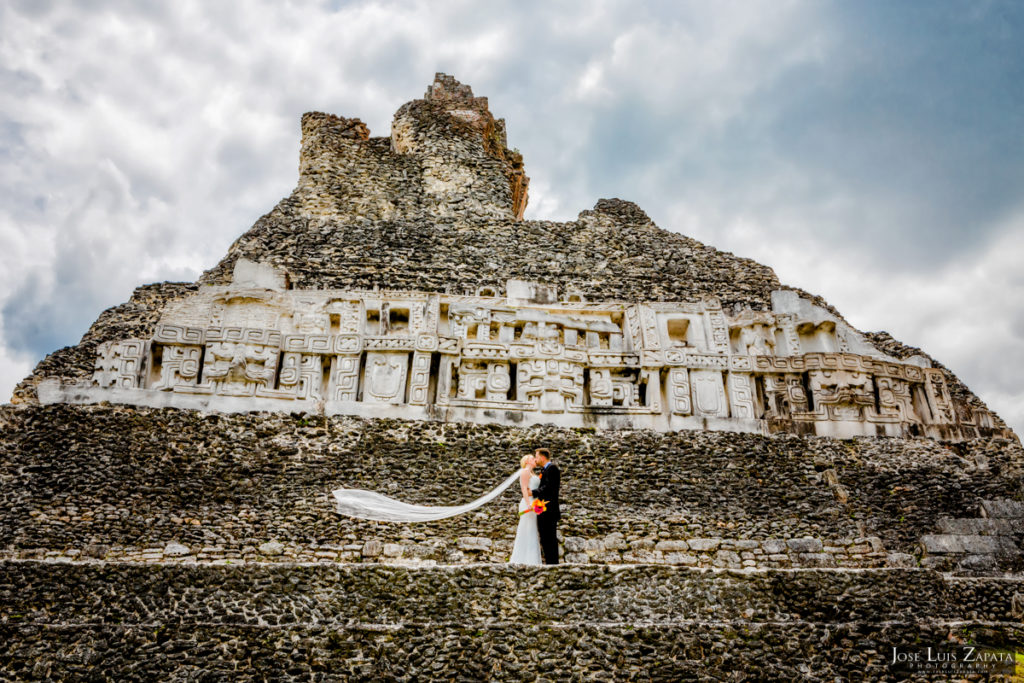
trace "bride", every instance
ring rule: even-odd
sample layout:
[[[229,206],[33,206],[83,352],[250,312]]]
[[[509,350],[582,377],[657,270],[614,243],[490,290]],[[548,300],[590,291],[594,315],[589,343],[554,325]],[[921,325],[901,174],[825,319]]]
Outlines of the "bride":
[[[541,565],[541,554],[536,513],[532,511],[533,498],[530,491],[539,485],[539,477],[531,474],[535,461],[534,456],[528,455],[521,458],[521,468],[494,489],[471,503],[458,506],[426,506],[404,503],[372,491],[342,488],[333,491],[338,514],[369,520],[395,522],[424,522],[448,518],[474,510],[495,499],[518,479],[520,483],[522,498],[519,503],[520,515],[512,555],[509,561],[516,564]]]
[[[535,465],[534,455],[526,455],[521,460],[521,468],[519,475],[522,497],[519,503],[519,521],[512,552],[509,562],[513,564],[532,565],[541,565],[541,552],[536,512],[532,510],[533,499],[531,491],[539,486],[540,480],[538,476],[531,473]]]

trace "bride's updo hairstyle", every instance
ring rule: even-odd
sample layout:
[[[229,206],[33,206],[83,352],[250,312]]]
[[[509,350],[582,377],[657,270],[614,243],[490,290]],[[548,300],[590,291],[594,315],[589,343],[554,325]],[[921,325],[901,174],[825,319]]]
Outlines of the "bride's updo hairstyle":
[[[520,462],[521,468],[526,468],[528,460],[529,460],[534,456],[530,455],[526,455],[521,458]]]

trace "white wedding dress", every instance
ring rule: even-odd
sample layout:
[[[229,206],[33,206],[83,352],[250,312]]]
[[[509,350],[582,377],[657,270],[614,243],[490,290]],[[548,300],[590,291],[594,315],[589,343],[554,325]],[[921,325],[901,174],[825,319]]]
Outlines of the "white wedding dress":
[[[424,522],[448,518],[474,510],[495,499],[512,484],[519,481],[522,470],[518,470],[494,489],[481,497],[465,505],[432,507],[405,503],[372,491],[342,488],[333,491],[337,512],[342,515],[376,521],[399,522]],[[516,564],[541,565],[541,554],[536,513],[531,511],[519,517],[515,541],[510,562]],[[534,474],[529,481],[529,489],[534,489],[539,486],[540,478]],[[520,499],[519,511],[526,510],[532,502]]]
[[[537,522],[537,513],[530,511],[520,516],[513,548],[509,562],[513,564],[530,565],[538,565],[542,564],[540,543]],[[536,474],[530,477],[528,486],[531,491],[539,486],[540,479]],[[518,507],[519,513],[528,509],[532,503],[532,497],[529,501],[521,498]]]
[[[337,512],[342,515],[368,520],[394,522],[422,522],[438,520],[456,516],[474,510],[495,499],[514,482],[519,480],[521,469],[517,471],[491,491],[479,498],[465,505],[451,506],[427,506],[405,503],[372,491],[342,488],[333,491]]]

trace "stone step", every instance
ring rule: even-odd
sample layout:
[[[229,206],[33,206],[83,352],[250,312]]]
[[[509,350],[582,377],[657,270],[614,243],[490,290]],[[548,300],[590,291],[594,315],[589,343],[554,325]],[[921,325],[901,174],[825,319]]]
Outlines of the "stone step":
[[[1000,518],[1016,520],[1021,527],[1024,527],[1024,503],[1006,499],[998,500],[983,500],[981,503],[981,515],[988,518]]]
[[[992,536],[957,534],[930,534],[922,537],[921,545],[926,555],[945,554],[994,554],[999,553],[1011,555],[1016,555],[1022,552],[1017,540],[1011,536]]]
[[[186,544],[176,541],[150,547],[89,544],[81,547],[45,548],[23,548],[0,550],[0,560],[92,561],[162,563],[323,563],[411,565],[499,563],[508,560],[513,539],[476,536],[460,536],[420,541],[385,542],[378,538],[344,544],[301,544],[275,540],[258,543],[219,545]],[[623,533],[615,532],[603,536],[589,537],[561,535],[560,556],[563,563],[612,565],[659,564],[715,568],[812,568],[819,567],[874,568],[890,565],[885,544],[876,536],[825,539],[812,537],[753,539],[706,537],[629,539]]]
[[[575,683],[579,681],[877,681],[906,680],[910,675],[904,667],[891,665],[892,648],[924,660],[928,648],[952,647],[957,657],[1013,655],[1005,643],[1020,642],[1024,634],[1013,626],[966,622],[856,622],[839,624],[719,622],[668,624],[523,624],[463,625],[455,621],[444,624],[381,627],[370,625],[331,627],[292,625],[282,627],[199,624],[41,626],[0,623],[0,679],[16,681],[309,681],[461,681]],[[968,680],[959,678],[920,678],[918,673],[912,680]],[[970,649],[949,643],[972,642]]]
[[[1024,578],[962,579],[920,569],[743,571],[654,566],[619,567],[567,566],[554,568],[481,565],[413,569],[377,566],[271,565],[148,565],[113,563],[76,564],[25,561],[0,564],[0,679],[323,680],[726,680],[740,670],[784,680],[868,680],[893,679],[888,648],[919,649],[969,637],[979,646],[1022,641]]]
[[[1000,518],[941,518],[937,524],[938,530],[943,534],[978,535],[1011,535],[1015,533],[1024,533],[1024,524],[1018,523],[1017,520]]]
[[[146,623],[167,621],[248,624],[305,624],[325,626],[366,623],[388,626],[449,622],[668,623],[690,620],[747,621],[803,620],[841,624],[856,613],[880,620],[925,617],[983,618],[999,621],[1015,618],[1014,595],[1024,592],[1024,577],[997,579],[958,579],[919,569],[836,570],[832,569],[776,570],[713,570],[647,565],[624,567],[581,566],[531,567],[489,564],[405,568],[401,567],[292,564],[266,565],[146,565],[123,563],[61,563],[24,561],[0,563],[0,618],[41,623]]]

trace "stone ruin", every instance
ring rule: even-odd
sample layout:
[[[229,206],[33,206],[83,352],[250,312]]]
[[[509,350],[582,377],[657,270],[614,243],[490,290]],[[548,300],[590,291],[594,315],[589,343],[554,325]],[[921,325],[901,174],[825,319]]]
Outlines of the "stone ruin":
[[[668,259],[693,258],[693,241],[657,229],[636,205],[608,200],[575,224],[547,224],[541,238],[521,239],[528,184],[520,154],[507,148],[505,124],[490,114],[487,101],[447,75],[439,75],[422,100],[407,103],[396,112],[390,138],[372,138],[362,121],[316,113],[303,116],[299,183],[294,193],[238,241],[225,261],[202,278],[196,291],[149,312],[153,323],[127,339],[108,332],[82,352],[95,354],[92,377],[40,368],[35,378],[39,403],[112,403],[231,412],[259,410],[570,427],[722,430],[836,436],[922,436],[956,440],[1008,432],[970,392],[950,393],[955,378],[922,354],[891,355],[853,328],[824,303],[778,284],[772,272],[723,254],[696,275],[712,286],[701,289],[670,282],[663,292],[623,287],[606,262],[594,272],[579,269],[578,255],[603,250],[597,231],[615,240],[615,212],[630,214],[619,230],[645,229],[619,265],[627,279],[657,280]],[[475,272],[475,286],[446,277],[445,268]],[[747,276],[764,279],[754,297],[748,293]],[[438,237],[460,233],[454,245],[430,235],[439,220]],[[481,238],[492,231],[508,234],[504,244]],[[536,265],[558,273],[549,280],[532,271]],[[300,254],[293,251],[293,241],[312,242]],[[400,271],[378,277],[374,265]],[[522,263],[508,263],[512,251],[519,252]],[[422,249],[426,258],[404,258]],[[361,238],[372,230],[373,245]],[[410,221],[420,228],[407,235]]]
[[[441,73],[423,96],[398,108],[389,137],[372,137],[362,121],[320,113],[303,115],[298,185],[194,283],[161,283],[139,287],[128,302],[104,312],[78,344],[48,355],[0,412],[0,678],[416,680],[425,678],[520,679],[528,671],[552,680],[670,680],[747,675],[755,679],[899,678],[886,657],[893,647],[970,642],[994,653],[1024,649],[1024,452],[1016,435],[946,367],[885,334],[859,332],[820,297],[783,285],[770,268],[659,228],[631,202],[605,198],[570,222],[525,220],[529,178],[487,100]],[[336,517],[328,493],[339,485],[373,489],[423,504],[473,497],[506,476],[523,450],[552,447],[566,477],[561,543],[566,565],[557,570],[506,567],[513,531],[514,491],[472,515],[423,525],[389,525]],[[530,607],[539,593],[551,610]]]
[[[921,355],[898,359],[883,353],[837,316],[787,290],[773,291],[771,311],[726,313],[715,297],[696,302],[589,302],[581,292],[561,297],[552,286],[510,279],[501,295],[486,286],[472,296],[420,291],[288,289],[288,273],[241,258],[235,263],[233,280],[226,286],[211,285],[165,308],[150,337],[104,342],[98,346],[93,377],[70,386],[53,379],[39,384],[40,402],[113,403],[234,412],[261,410],[507,424],[660,430],[705,429],[767,433],[779,431],[841,437],[868,435],[960,439],[1000,432],[990,411],[952,402],[944,372]]]

